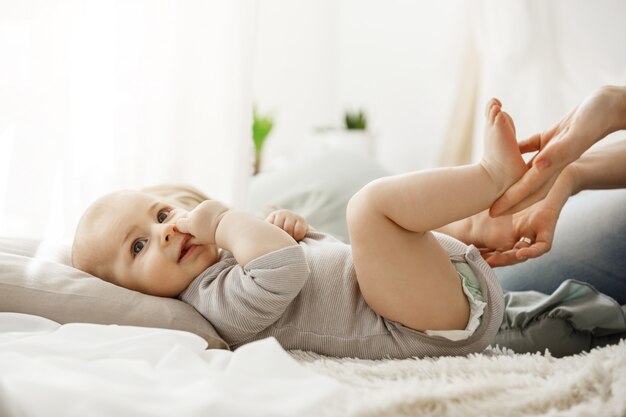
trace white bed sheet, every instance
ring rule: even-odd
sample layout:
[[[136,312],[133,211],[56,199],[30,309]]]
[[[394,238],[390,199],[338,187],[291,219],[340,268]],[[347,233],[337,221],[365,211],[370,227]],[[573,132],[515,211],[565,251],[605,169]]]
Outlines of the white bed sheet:
[[[252,343],[233,352],[221,350],[205,350],[206,342],[196,335],[180,331],[124,326],[110,326],[78,323],[62,325],[41,317],[14,313],[0,313],[0,416],[121,416],[137,417],[146,416],[291,416],[316,415],[340,398],[345,387],[340,382],[313,372],[300,365],[271,338]]]

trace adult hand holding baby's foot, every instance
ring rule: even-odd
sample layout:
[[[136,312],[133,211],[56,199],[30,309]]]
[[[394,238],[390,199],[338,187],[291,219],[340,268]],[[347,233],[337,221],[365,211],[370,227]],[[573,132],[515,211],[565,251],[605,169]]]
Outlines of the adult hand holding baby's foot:
[[[230,209],[219,202],[215,200],[205,200],[188,213],[186,217],[182,217],[177,220],[175,225],[177,230],[182,233],[191,234],[192,238],[191,243],[196,244],[215,244],[215,233],[220,222],[225,215]]]
[[[538,152],[531,161],[531,168],[492,205],[491,213],[494,217],[517,212],[544,198],[548,193],[565,167],[576,160],[592,145],[614,131],[626,128],[626,87],[601,87],[551,128],[519,142],[521,153]]]

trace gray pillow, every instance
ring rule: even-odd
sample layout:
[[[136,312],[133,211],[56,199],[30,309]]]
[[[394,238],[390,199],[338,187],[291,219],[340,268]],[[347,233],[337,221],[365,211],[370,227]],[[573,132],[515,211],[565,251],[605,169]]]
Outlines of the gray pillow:
[[[363,186],[374,179],[389,175],[389,172],[375,162],[357,154],[346,151],[333,150],[305,159],[294,161],[288,166],[278,171],[260,174],[254,177],[250,183],[246,208],[259,215],[264,215],[273,207],[289,209],[305,217],[312,226],[320,231],[331,234],[348,243],[348,233],[346,221],[346,209],[349,199]]]
[[[211,324],[198,313],[194,308],[180,300],[150,296],[116,286],[70,266],[70,244],[66,243],[10,238],[0,238],[0,311],[32,314],[50,319],[62,324],[76,322],[138,326],[170,329],[188,331],[203,337],[208,343],[209,348],[228,348],[227,344],[221,339]]]

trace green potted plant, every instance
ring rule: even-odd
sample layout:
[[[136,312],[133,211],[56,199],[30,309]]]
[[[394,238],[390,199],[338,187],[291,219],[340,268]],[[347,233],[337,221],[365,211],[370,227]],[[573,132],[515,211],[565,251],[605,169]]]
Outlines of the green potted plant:
[[[254,155],[253,176],[259,173],[261,165],[262,151],[267,138],[273,128],[274,120],[270,115],[262,116],[258,113],[255,106],[253,110],[253,124],[252,128],[254,148]]]
[[[333,149],[339,149],[359,154],[367,158],[374,158],[373,138],[368,130],[366,113],[361,109],[357,110],[346,110],[343,120],[344,124],[341,128],[326,127],[317,129],[318,134],[320,134],[323,147]]]
[[[366,116],[363,110],[352,112],[347,110],[344,118],[345,124],[346,129],[351,130],[361,130],[365,131],[367,128],[367,123]]]

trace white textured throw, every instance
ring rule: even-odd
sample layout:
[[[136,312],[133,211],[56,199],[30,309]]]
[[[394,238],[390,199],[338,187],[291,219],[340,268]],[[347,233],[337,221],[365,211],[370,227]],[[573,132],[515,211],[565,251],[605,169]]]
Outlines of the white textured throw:
[[[273,337],[250,343],[233,352],[222,350],[206,350],[206,341],[191,333],[161,329],[76,323],[62,325],[40,317],[13,313],[0,313],[0,417],[73,417],[96,416],[134,417],[210,417],[433,416],[581,416],[606,417],[626,415],[626,342],[592,351],[588,354],[557,359],[547,355],[519,355],[493,350],[465,357],[369,361],[331,358],[303,352],[287,353]]]
[[[339,380],[350,387],[348,395],[344,395],[342,401],[331,408],[326,415],[339,416],[508,416],[626,416],[626,341],[619,344],[594,350],[587,354],[556,359],[547,354],[516,354],[495,349],[465,357],[371,361],[322,357],[306,352],[292,352],[293,356],[306,367]]]

